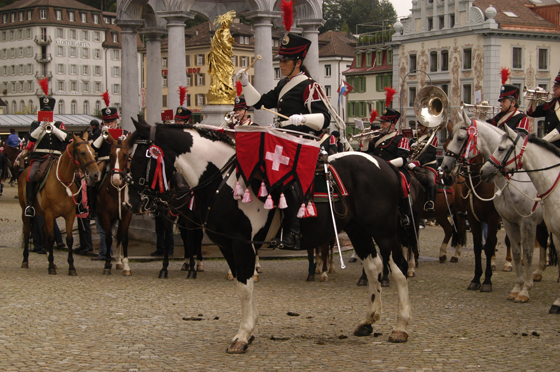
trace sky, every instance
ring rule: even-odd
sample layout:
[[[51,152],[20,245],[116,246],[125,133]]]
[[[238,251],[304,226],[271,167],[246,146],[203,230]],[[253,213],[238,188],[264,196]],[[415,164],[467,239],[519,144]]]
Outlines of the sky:
[[[397,13],[398,18],[406,17],[410,14],[410,10],[412,7],[412,0],[390,0],[390,1],[393,5],[394,8]]]

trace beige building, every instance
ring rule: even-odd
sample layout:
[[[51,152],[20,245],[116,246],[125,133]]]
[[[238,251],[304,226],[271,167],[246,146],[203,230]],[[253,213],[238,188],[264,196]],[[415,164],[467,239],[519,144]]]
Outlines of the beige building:
[[[560,68],[560,60],[552,57],[560,54],[560,30],[558,20],[560,5],[552,0],[413,0],[411,15],[394,25],[395,33],[392,38],[393,50],[393,85],[399,91],[394,107],[402,109],[404,127],[414,126],[416,121],[413,110],[414,97],[425,85],[430,84],[440,86],[449,95],[452,121],[456,120],[461,102],[474,104],[482,100],[488,100],[492,106],[497,106],[501,82],[499,73],[502,67],[511,69],[511,77],[508,82],[518,86],[522,91],[524,87],[532,89],[538,86],[550,91],[552,82]],[[538,128],[540,122],[534,122],[533,131]],[[521,98],[521,107],[525,104]]]

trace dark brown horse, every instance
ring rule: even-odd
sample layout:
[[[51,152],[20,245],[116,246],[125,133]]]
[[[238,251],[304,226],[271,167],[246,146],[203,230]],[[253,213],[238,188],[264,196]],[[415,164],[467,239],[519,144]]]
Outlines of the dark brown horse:
[[[79,187],[80,182],[76,180],[75,172],[79,169],[86,173],[92,180],[96,181],[101,177],[94,158],[94,152],[87,140],[87,133],[83,139],[73,134],[73,140],[66,148],[63,154],[55,161],[42,189],[38,191],[33,205],[37,214],[45,218],[44,227],[45,244],[48,251],[48,257],[49,265],[48,270],[49,274],[57,274],[53,255],[54,233],[53,229],[54,219],[61,216],[65,219],[67,232],[66,241],[68,252],[69,275],[77,275],[74,263],[72,246],[73,242],[72,232],[76,211],[76,195],[81,191]],[[23,232],[23,242],[24,246],[22,268],[28,268],[29,236],[31,229],[31,218],[24,215],[24,211],[27,205],[26,194],[28,167],[20,176],[18,180],[18,196],[22,210]]]
[[[4,143],[0,146],[3,147],[3,153],[8,161],[7,165],[12,175],[11,183],[18,178],[23,168],[23,166],[20,166],[16,161],[21,152],[21,150],[17,148],[7,145]],[[6,180],[7,173],[5,169],[2,173],[2,181]]]
[[[100,225],[105,232],[106,254],[104,272],[105,275],[110,275],[112,266],[111,263],[112,227],[115,223],[118,223],[117,233],[116,235],[117,245],[115,253],[116,259],[116,270],[122,269],[124,277],[132,275],[128,262],[128,231],[132,216],[130,209],[125,207],[126,189],[126,171],[128,167],[129,153],[128,147],[124,140],[115,140],[110,133],[107,139],[111,143],[110,168],[103,180],[97,192],[97,206],[95,212]]]

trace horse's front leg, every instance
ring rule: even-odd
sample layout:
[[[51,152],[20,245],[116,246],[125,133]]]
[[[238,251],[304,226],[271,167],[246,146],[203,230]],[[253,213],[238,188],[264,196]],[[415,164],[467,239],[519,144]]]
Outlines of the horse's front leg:
[[[57,273],[56,265],[54,263],[54,256],[53,247],[55,238],[54,235],[54,218],[52,214],[47,212],[44,218],[44,226],[43,226],[45,246],[48,254],[48,260],[49,264],[48,269],[48,273],[51,275],[56,275]],[[73,257],[70,253],[68,257],[68,262],[70,266],[70,271],[72,268],[75,272],[69,271],[69,275],[76,275],[74,266],[73,265]],[[73,231],[71,229],[66,231]],[[68,221],[67,226],[68,228]]]
[[[509,234],[506,233],[505,243],[506,245],[506,261],[502,270],[502,271],[507,272],[511,272],[513,268],[512,267],[512,252],[511,239],[509,238]]]
[[[315,248],[311,248],[307,250],[308,268],[308,275],[306,279],[306,281],[313,281],[315,280],[316,268],[317,266],[315,262]]]
[[[99,223],[104,231],[105,233],[105,241],[106,247],[105,258],[105,262],[103,274],[106,275],[111,275],[112,264],[111,261],[111,251],[113,238],[112,235],[112,225],[110,217],[103,214],[99,216]]]
[[[482,258],[482,235],[481,224],[473,217],[468,220],[470,225],[473,238],[474,251],[475,259],[475,274],[472,280],[467,289],[470,290],[479,290],[481,287],[480,279],[483,271],[481,262]]]
[[[22,263],[21,268],[28,268],[29,266],[28,260],[29,254],[29,243],[32,226],[33,222],[34,224],[34,220],[28,217],[22,217],[23,225],[22,235],[23,251],[23,259]]]
[[[236,276],[235,280],[237,292],[241,302],[242,317],[240,326],[238,332],[233,338],[226,351],[228,353],[237,354],[246,352],[249,344],[254,340],[254,334],[258,321],[258,311],[255,304],[253,295],[254,285],[253,277],[255,268],[255,257],[253,249],[251,245],[243,244],[243,248],[244,252],[241,254],[237,253],[234,258],[235,260]]]
[[[480,290],[482,292],[492,292],[492,284],[491,280],[493,273],[492,262],[492,258],[495,254],[497,242],[497,235],[498,225],[500,220],[497,214],[493,217],[489,218],[488,225],[488,236],[485,243],[484,248],[486,257],[486,261],[485,278]]]
[[[122,267],[123,271],[123,276],[132,276],[131,270],[129,266],[128,253],[128,246],[129,240],[128,233],[129,227],[132,217],[132,213],[125,213],[119,225],[119,233],[116,239],[121,238],[121,245],[123,253]]]
[[[537,225],[536,232],[536,239],[535,246],[538,242],[539,248],[539,262],[536,270],[532,274],[534,282],[540,282],[542,279],[542,275],[546,268],[547,264],[547,253],[548,235],[548,231],[545,226]]]
[[[68,257],[69,271],[69,275],[73,276],[77,276],[77,271],[74,266],[73,250],[72,248],[73,242],[73,238],[72,231],[75,218],[75,212],[73,208],[65,218],[66,228],[67,233],[66,234],[66,241],[68,249]],[[50,224],[53,226],[54,228],[54,224]],[[54,231],[53,234],[54,237]],[[70,230],[69,228],[70,225]]]
[[[529,292],[533,285],[533,277],[531,272],[535,238],[536,233],[535,224],[529,223],[522,226],[523,246],[523,260],[524,264],[523,266],[524,276],[523,287],[521,291],[518,296],[514,300],[514,302],[519,303],[525,303],[529,301]]]
[[[359,254],[362,261],[363,269],[367,276],[367,280],[369,297],[365,318],[362,320],[354,331],[354,335],[359,336],[369,336],[373,331],[372,325],[380,319],[382,310],[381,285],[378,279],[383,269],[383,261],[376,253],[374,257],[370,254],[364,258]]]
[[[520,241],[521,237],[520,232],[517,225],[503,218],[503,222],[512,252],[512,258],[513,270],[515,274],[515,279],[514,286],[510,292],[507,299],[510,300],[514,300],[518,297],[520,292],[521,292],[524,280],[523,275],[523,270],[521,262],[521,250]],[[528,293],[524,294],[528,297]]]

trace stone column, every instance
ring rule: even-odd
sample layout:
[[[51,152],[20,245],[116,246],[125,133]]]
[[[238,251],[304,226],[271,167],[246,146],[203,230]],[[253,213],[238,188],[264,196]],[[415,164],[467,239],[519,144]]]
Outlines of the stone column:
[[[311,41],[312,42],[310,48],[304,61],[305,65],[309,71],[313,79],[319,83],[321,83],[321,79],[324,74],[321,68],[319,61],[319,47],[318,38],[319,32],[318,28],[325,22],[322,20],[318,20],[314,19],[312,20],[299,20],[297,25],[303,28],[303,37]]]
[[[143,25],[143,20],[126,20],[118,19],[117,24],[121,30],[122,66],[128,66],[128,68],[121,69],[122,73],[121,82],[122,87],[121,94],[121,99],[122,111],[121,120],[122,128],[131,131],[135,130],[131,117],[136,118],[140,109],[138,60],[137,39],[137,29]]]
[[[194,18],[194,15],[184,11],[170,11],[168,12],[156,12],[159,16],[167,20],[168,38],[168,107],[174,110],[179,106],[179,99],[178,86],[186,86],[186,68],[185,45],[185,20],[189,18]]]
[[[274,80],[274,75],[272,57],[272,19],[279,17],[279,12],[263,12],[259,11],[246,16],[255,21],[254,27],[255,31],[254,35],[255,41],[255,56],[259,55],[263,58],[254,64],[254,86],[259,93],[263,94],[269,91],[275,87]],[[275,115],[263,110],[255,110],[253,121],[261,125],[268,125],[274,123]],[[248,75],[252,75],[251,70]]]
[[[162,68],[161,61],[161,37],[166,33],[165,29],[153,27],[155,28],[144,28],[141,32],[145,35],[146,51],[146,64],[145,68],[146,74],[146,93],[147,123],[154,124],[157,122],[161,122],[162,98],[162,76],[161,72]]]

